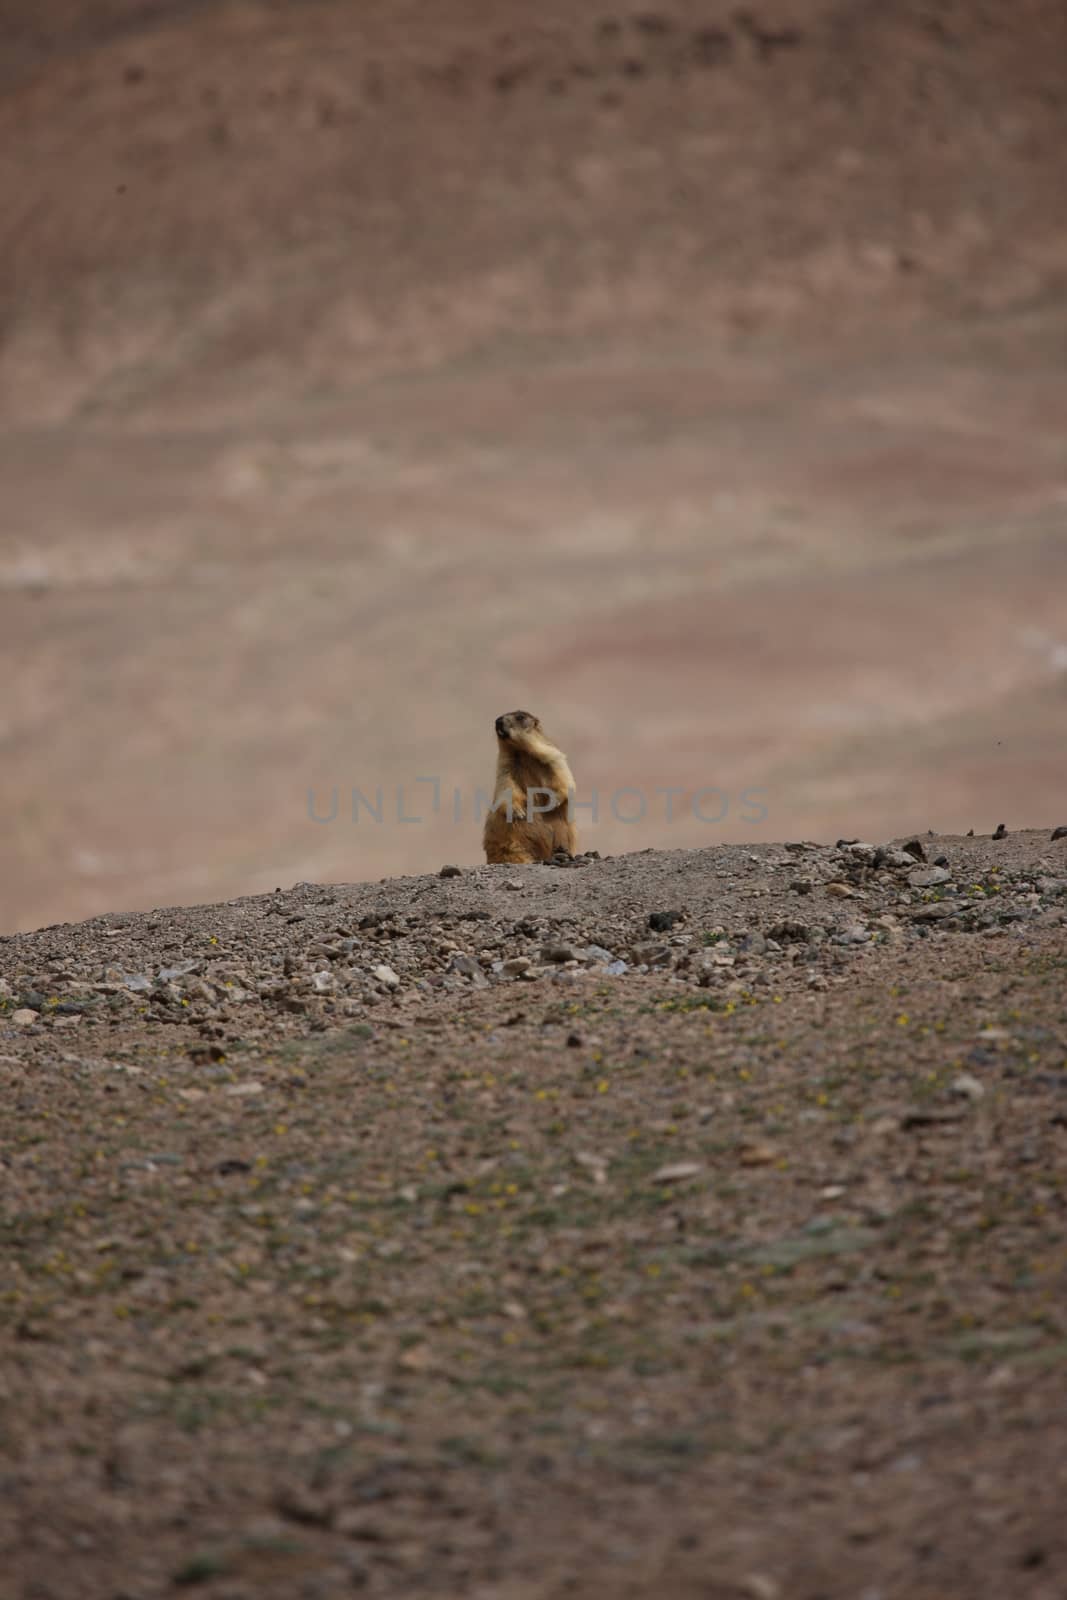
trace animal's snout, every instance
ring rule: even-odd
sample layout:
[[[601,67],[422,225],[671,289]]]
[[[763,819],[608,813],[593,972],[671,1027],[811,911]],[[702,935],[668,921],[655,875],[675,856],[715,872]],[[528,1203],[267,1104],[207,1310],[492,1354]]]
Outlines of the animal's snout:
[[[505,717],[501,716],[495,720],[495,729],[497,737],[501,738],[505,737],[506,731]]]

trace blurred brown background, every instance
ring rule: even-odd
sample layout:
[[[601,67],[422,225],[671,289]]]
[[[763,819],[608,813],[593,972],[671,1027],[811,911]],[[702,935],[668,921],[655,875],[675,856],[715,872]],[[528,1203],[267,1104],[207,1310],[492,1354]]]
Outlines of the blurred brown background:
[[[259,890],[303,878],[370,878],[481,859],[471,805],[493,771],[493,716],[516,706],[539,712],[602,807],[584,842],[605,851],[747,839],[1064,823],[1067,690],[1067,10],[1060,0],[765,0],[576,5],[573,0],[222,0],[5,0],[0,61],[0,929]],[[443,811],[416,826],[397,821],[395,786],[408,786],[407,813],[427,812],[430,776],[441,780]],[[609,797],[621,785],[648,792],[644,822],[613,821]],[[693,819],[690,792],[716,785],[730,808],[718,826]],[[386,820],[350,822],[349,795],[381,786]],[[308,790],[325,811],[337,785],[341,814],[328,826],[308,819]],[[760,788],[767,820],[752,824],[741,791]],[[669,823],[655,785],[682,787]]]

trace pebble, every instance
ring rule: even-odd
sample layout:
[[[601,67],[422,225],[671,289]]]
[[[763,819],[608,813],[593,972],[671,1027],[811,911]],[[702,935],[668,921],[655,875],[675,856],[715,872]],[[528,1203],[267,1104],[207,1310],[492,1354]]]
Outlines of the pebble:
[[[826,888],[826,893],[830,896],[840,898],[849,898],[854,897],[855,893],[854,889],[848,884],[837,880],[827,883]]]
[[[917,868],[908,874],[908,881],[910,887],[917,888],[931,887],[948,882],[951,877],[951,872],[940,866]]]
[[[399,987],[401,981],[399,977],[391,967],[385,964],[374,967],[372,976],[379,982],[391,989]]]
[[[969,1073],[960,1073],[952,1082],[951,1087],[952,1093],[958,1096],[976,1101],[984,1097],[985,1091],[984,1087],[978,1079]]]
[[[783,1592],[780,1584],[768,1574],[756,1572],[747,1575],[743,1581],[742,1589],[748,1600],[780,1600]]]
[[[530,958],[524,956],[508,957],[502,964],[502,970],[504,974],[511,976],[520,976],[527,972],[532,964]]]
[[[751,1167],[769,1165],[777,1159],[778,1151],[768,1144],[760,1142],[752,1142],[741,1145],[738,1154],[742,1166]]]
[[[1063,825],[1055,827],[1051,834],[1051,841],[1054,842],[1067,837],[1067,825]]]
[[[634,961],[639,965],[652,966],[661,966],[669,964],[671,955],[670,948],[664,945],[652,944],[642,944],[634,947],[632,953]]]
[[[161,968],[158,977],[165,982],[170,982],[195,971],[200,964],[194,960],[185,960],[169,967]],[[141,987],[139,983],[129,982],[128,986],[132,988]]]
[[[461,869],[457,866],[449,864],[445,864],[440,870],[438,876],[443,879],[456,878],[462,875]]]
[[[652,1176],[652,1181],[658,1183],[668,1183],[681,1182],[699,1175],[704,1170],[698,1163],[690,1162],[680,1162],[661,1167]]]
[[[648,918],[648,926],[651,931],[660,932],[666,932],[672,930],[677,923],[683,918],[684,912],[676,910],[652,912]]]
[[[38,1014],[34,1011],[27,1008],[20,1008],[11,1014],[10,1019],[13,1024],[19,1027],[28,1027],[38,1022]]]
[[[575,951],[569,945],[559,944],[549,944],[542,947],[541,954],[541,960],[547,963],[561,964],[577,959]]]

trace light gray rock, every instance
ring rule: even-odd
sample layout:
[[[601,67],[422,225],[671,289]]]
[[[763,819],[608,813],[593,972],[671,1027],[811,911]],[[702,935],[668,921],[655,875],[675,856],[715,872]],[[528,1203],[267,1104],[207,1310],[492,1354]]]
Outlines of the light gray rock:
[[[940,885],[949,882],[952,876],[949,870],[941,867],[931,866],[918,868],[910,872],[908,876],[909,886],[915,888],[926,888]]]
[[[633,948],[632,955],[636,964],[652,967],[662,967],[670,964],[671,952],[668,946],[660,944],[640,944]]]

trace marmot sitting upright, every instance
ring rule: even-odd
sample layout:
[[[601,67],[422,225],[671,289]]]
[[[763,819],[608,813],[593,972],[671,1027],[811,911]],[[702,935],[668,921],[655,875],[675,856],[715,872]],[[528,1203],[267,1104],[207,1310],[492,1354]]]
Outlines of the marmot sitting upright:
[[[569,818],[569,799],[575,784],[565,755],[546,738],[538,718],[524,711],[515,711],[496,718],[495,729],[498,742],[498,756],[493,805],[485,821],[483,841],[487,863],[526,863],[550,861],[557,852],[573,856],[577,845],[577,832]]]

